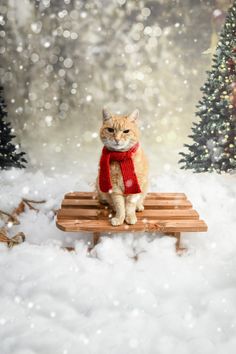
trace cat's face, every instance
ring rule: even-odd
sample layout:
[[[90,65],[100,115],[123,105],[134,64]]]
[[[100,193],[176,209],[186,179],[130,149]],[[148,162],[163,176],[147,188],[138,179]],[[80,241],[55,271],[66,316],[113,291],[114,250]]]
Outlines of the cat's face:
[[[137,109],[132,114],[128,115],[114,115],[110,113],[106,110],[103,110],[103,124],[100,130],[100,137],[103,143],[109,150],[120,151],[126,151],[128,150],[139,141],[139,129],[137,123],[138,116],[139,114]]]

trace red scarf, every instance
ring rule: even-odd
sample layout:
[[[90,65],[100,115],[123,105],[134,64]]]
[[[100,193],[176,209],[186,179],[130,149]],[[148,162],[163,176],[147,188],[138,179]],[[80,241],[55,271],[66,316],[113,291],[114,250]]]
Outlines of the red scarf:
[[[99,185],[102,192],[109,192],[112,188],[111,180],[110,175],[110,162],[115,161],[119,162],[123,178],[125,190],[124,194],[131,194],[142,193],[138,182],[133,163],[132,156],[137,150],[139,146],[137,142],[130,150],[123,152],[115,151],[111,151],[104,147],[102,151],[100,162]]]

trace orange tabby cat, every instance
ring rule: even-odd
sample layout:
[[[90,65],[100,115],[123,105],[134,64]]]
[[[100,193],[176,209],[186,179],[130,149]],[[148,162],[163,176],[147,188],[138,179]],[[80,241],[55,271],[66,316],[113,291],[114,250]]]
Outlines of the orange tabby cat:
[[[140,211],[144,210],[143,202],[147,192],[148,180],[148,163],[143,151],[139,144],[139,136],[140,134],[137,122],[139,114],[138,109],[129,115],[115,115],[103,109],[103,124],[100,130],[100,137],[104,145],[102,156],[100,162],[100,167],[99,174],[96,185],[99,200],[103,203],[107,203],[111,205],[116,214],[110,221],[113,226],[122,225],[125,219],[127,224],[135,224],[137,220],[136,211]],[[128,162],[124,161],[123,168],[121,164],[114,156],[119,157],[125,155],[130,156]],[[104,187],[101,183],[108,185],[110,180],[111,189],[104,192]],[[131,174],[132,179],[125,180],[127,173],[127,168]],[[127,190],[133,190],[135,194],[127,194]],[[106,172],[100,170],[102,166],[107,168]],[[107,156],[111,156],[110,160],[106,160]],[[103,165],[101,165],[102,159],[103,157]],[[102,171],[103,176],[100,175]],[[129,174],[127,175],[131,178]]]

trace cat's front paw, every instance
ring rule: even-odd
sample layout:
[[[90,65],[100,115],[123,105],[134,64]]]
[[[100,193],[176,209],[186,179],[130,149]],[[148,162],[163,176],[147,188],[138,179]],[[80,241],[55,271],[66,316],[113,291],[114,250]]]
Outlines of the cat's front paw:
[[[137,218],[136,215],[127,215],[125,219],[126,223],[132,225],[136,223],[137,222]]]
[[[124,221],[122,217],[122,220],[121,218],[113,217],[111,220],[112,227],[113,226],[117,226],[122,225]]]

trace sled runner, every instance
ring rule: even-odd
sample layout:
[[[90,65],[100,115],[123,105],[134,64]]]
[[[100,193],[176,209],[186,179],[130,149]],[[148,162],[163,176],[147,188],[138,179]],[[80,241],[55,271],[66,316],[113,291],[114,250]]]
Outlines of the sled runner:
[[[192,205],[184,193],[149,193],[146,197],[144,205],[146,210],[136,213],[138,220],[135,225],[129,225],[125,224],[118,226],[111,226],[109,219],[114,214],[108,206],[100,204],[95,193],[91,192],[72,192],[65,195],[57,215],[56,225],[60,230],[70,232],[92,232],[94,236],[93,239],[95,245],[97,244],[101,233],[134,232],[141,232],[160,233],[176,237],[176,250],[179,251],[183,249],[180,244],[181,238],[181,232],[207,232],[207,226],[205,222],[199,219],[199,214],[192,207]]]

